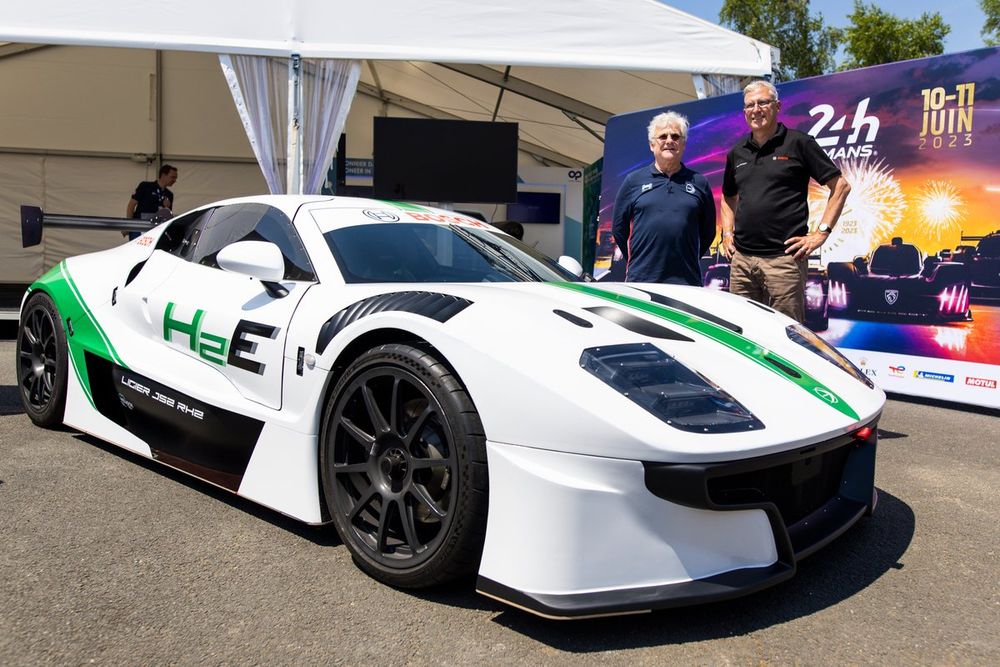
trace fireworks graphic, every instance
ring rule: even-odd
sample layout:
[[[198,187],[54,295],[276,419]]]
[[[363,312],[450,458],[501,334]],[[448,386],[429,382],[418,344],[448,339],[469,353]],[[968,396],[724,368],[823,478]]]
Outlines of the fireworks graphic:
[[[927,251],[933,251],[939,247],[950,247],[960,242],[961,231],[959,222],[965,202],[956,187],[951,182],[931,180],[924,184],[911,204],[911,208],[919,224],[919,232],[911,234],[916,244]]]
[[[879,244],[889,240],[902,218],[907,203],[902,190],[890,167],[883,160],[871,161],[867,158],[852,158],[843,161],[841,165],[842,175],[852,187],[839,220],[831,237],[822,247],[823,264],[832,261],[851,261],[855,256],[864,255]],[[809,190],[810,228],[814,230],[820,223],[829,197],[829,190],[812,181]]]

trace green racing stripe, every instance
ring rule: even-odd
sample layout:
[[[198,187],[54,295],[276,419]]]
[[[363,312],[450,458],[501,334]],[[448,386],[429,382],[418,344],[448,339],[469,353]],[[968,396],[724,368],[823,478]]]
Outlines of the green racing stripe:
[[[71,276],[64,259],[30,286],[29,291],[41,289],[50,295],[59,312],[68,347],[70,363],[89,402],[94,406],[86,364],[85,351],[91,352],[109,360],[122,367],[127,367],[116,352],[107,335],[86,303]]]
[[[720,343],[779,376],[796,384],[812,396],[854,420],[860,419],[858,415],[841,397],[793,363],[737,333],[717,324],[682,311],[649,301],[597,288],[583,283],[552,283],[552,285],[598,298],[669,321]]]

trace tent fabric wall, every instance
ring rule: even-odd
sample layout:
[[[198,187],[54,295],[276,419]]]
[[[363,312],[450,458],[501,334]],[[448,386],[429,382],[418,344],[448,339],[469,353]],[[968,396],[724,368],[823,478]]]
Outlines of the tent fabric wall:
[[[113,247],[124,241],[119,232],[82,232],[75,230],[47,230],[40,245],[32,248],[21,248],[19,208],[23,204],[37,205],[47,212],[123,217],[128,199],[138,181],[156,179],[156,168],[119,158],[0,153],[0,216],[0,283],[26,284],[67,256]],[[259,168],[252,162],[238,164],[188,160],[174,162],[180,173],[178,184],[173,188],[177,196],[177,209],[184,210],[219,199],[260,193],[266,190]]]

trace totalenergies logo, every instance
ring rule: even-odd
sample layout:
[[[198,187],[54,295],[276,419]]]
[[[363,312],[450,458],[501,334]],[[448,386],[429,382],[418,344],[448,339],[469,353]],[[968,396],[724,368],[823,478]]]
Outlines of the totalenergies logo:
[[[831,159],[864,158],[877,154],[873,145],[880,127],[880,122],[877,116],[867,114],[870,97],[860,100],[851,114],[846,113],[837,117],[837,110],[830,104],[819,104],[809,110],[810,117],[819,117],[808,131]],[[846,125],[850,116],[850,127]],[[850,133],[845,137],[844,135],[849,129]]]

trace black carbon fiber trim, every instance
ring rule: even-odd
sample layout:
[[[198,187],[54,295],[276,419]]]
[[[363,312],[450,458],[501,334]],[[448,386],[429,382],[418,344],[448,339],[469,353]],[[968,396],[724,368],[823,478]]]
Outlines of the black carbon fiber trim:
[[[713,314],[681,301],[668,297],[644,290],[637,290],[648,294],[653,302],[684,312],[714,323],[739,334],[743,332],[742,327],[718,317]]]
[[[316,353],[322,354],[332,339],[348,325],[371,314],[389,311],[404,311],[424,316],[443,323],[473,303],[469,300],[457,296],[438,293],[418,291],[404,291],[373,296],[346,307],[333,316],[322,325],[316,342]]]
[[[642,318],[615,307],[605,306],[598,306],[584,309],[589,312],[602,317],[634,333],[644,336],[662,339],[693,342],[692,338],[658,324]]]
[[[554,309],[553,313],[582,328],[592,328],[594,324],[584,319],[559,309]]]

